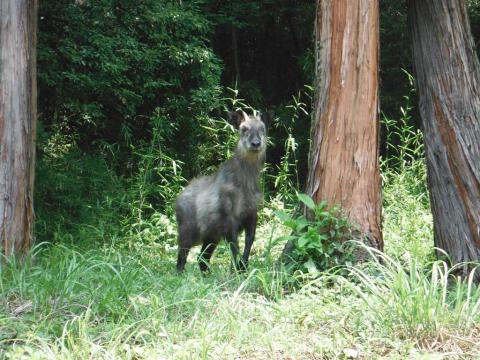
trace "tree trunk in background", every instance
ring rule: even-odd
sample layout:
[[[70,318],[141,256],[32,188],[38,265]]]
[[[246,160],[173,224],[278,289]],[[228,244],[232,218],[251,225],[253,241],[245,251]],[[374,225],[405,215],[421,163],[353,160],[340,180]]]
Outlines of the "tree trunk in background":
[[[423,124],[428,173],[428,179],[434,224],[435,245],[447,252],[455,263],[480,259],[480,128],[479,65],[470,28],[465,2],[461,0],[409,0],[409,11],[414,61],[419,98],[419,106]]]
[[[379,105],[378,94],[379,40],[379,5],[377,0],[318,0],[316,23],[316,94],[314,118],[312,126],[312,142],[309,157],[309,174],[307,182],[307,192],[317,203],[325,199],[330,205],[339,204],[352,222],[359,226],[359,230],[368,236],[369,244],[379,249],[383,249],[383,242],[381,230],[381,186],[379,168]]]
[[[25,253],[32,245],[34,219],[33,206],[33,187],[34,175],[36,104],[36,46],[37,0],[0,0],[0,7],[0,243],[4,254],[8,255]]]

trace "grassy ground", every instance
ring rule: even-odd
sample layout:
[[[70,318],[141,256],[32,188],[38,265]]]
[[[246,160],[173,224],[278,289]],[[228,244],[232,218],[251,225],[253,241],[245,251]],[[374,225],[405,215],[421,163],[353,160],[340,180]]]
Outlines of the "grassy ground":
[[[167,244],[151,243],[126,248],[107,238],[103,245],[95,249],[75,248],[71,246],[38,244],[22,268],[12,260],[2,266],[0,280],[0,358],[15,359],[301,359],[362,359],[366,358],[415,359],[459,359],[480,357],[479,330],[476,323],[480,316],[479,290],[467,280],[453,280],[442,262],[433,262],[431,217],[418,169],[413,169],[410,174],[386,174],[385,179],[385,233],[386,254],[381,263],[373,261],[362,267],[353,268],[348,278],[327,274],[313,278],[301,278],[302,287],[291,287],[291,279],[274,263],[282,244],[272,247],[272,241],[285,230],[272,216],[260,227],[249,272],[240,275],[231,271],[227,252],[224,246],[215,253],[211,275],[202,276],[194,262],[195,254],[191,254],[185,275],[175,274],[175,248]]]

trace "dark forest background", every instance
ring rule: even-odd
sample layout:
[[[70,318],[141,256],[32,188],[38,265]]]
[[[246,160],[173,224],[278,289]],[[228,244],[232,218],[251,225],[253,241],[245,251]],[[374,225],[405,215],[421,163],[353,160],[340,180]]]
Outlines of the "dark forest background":
[[[269,127],[270,140],[264,184],[266,195],[288,201],[293,186],[302,188],[307,170],[311,104],[315,66],[313,36],[315,0],[266,0],[262,1],[180,0],[175,1],[141,0],[46,0],[40,2],[38,50],[39,117],[36,187],[37,237],[41,240],[72,239],[80,235],[87,240],[95,240],[112,231],[143,231],[154,228],[152,239],[162,235],[163,217],[171,217],[174,198],[187,180],[197,175],[211,172],[231,153],[235,133],[223,120],[227,110],[238,106],[274,112],[275,120]],[[405,1],[381,0],[381,114],[384,124],[395,124],[396,119],[407,119],[409,126],[419,127],[419,119],[413,107],[415,94],[407,73],[412,73]],[[468,1],[474,38],[480,39],[480,1]],[[385,157],[391,143],[399,142],[394,132],[387,137],[384,130],[381,141],[381,155]]]

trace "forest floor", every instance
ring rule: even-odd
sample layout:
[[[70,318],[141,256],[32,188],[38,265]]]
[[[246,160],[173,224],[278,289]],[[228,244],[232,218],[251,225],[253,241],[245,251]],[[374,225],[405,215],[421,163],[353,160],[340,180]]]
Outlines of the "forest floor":
[[[271,247],[273,239],[286,231],[267,208],[264,222],[259,228],[249,270],[241,275],[230,270],[227,248],[222,245],[214,255],[211,273],[202,277],[192,253],[184,275],[175,273],[175,246],[157,243],[126,247],[117,245],[120,239],[106,241],[95,249],[57,244],[38,244],[22,267],[12,259],[2,265],[0,283],[0,358],[11,359],[365,359],[370,358],[407,359],[455,359],[480,358],[479,293],[470,281],[449,281],[443,263],[433,261],[432,218],[424,194],[419,194],[412,179],[399,176],[384,179],[384,231],[386,256],[383,263],[372,262],[352,270],[351,276],[320,274],[300,279],[292,286],[292,278],[277,266],[276,260],[283,244]]]

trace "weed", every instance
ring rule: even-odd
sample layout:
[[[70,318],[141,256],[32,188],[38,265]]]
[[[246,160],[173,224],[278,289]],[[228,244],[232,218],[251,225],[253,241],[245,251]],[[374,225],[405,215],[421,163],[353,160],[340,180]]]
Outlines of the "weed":
[[[283,223],[283,225],[291,229],[292,233],[279,239],[290,241],[292,246],[290,251],[287,255],[286,259],[292,271],[298,270],[302,272],[316,274],[320,271],[328,270],[343,265],[352,263],[354,259],[351,243],[347,242],[351,233],[351,226],[346,218],[342,216],[338,208],[328,209],[326,201],[316,205],[311,198],[304,194],[297,194],[298,198],[312,213],[313,219],[309,220],[302,215],[295,218],[281,211],[277,211],[277,215]]]

